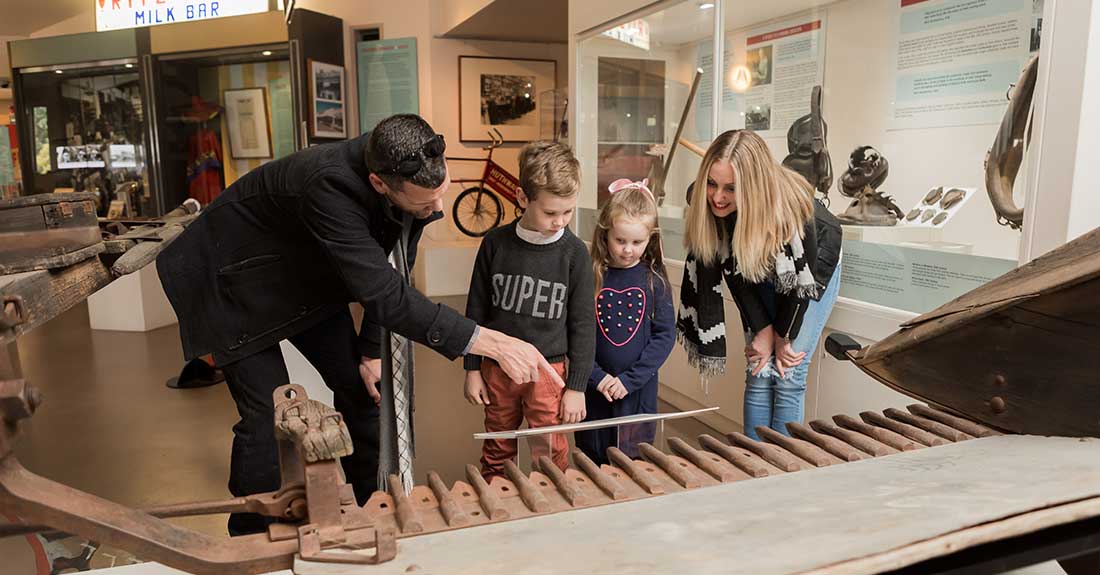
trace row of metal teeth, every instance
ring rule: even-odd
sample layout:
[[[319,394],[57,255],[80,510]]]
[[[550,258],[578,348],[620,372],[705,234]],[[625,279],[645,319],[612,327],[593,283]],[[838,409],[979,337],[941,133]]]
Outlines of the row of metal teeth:
[[[563,472],[545,456],[534,461],[535,470],[526,475],[511,461],[506,466],[506,478],[498,477],[487,483],[474,465],[466,465],[466,482],[460,481],[448,488],[437,472],[429,472],[426,485],[418,485],[406,496],[396,476],[390,478],[388,492],[377,491],[360,511],[376,529],[396,528],[399,537],[403,537],[589,507],[744,480],[779,475],[1000,434],[978,423],[923,405],[909,405],[907,411],[891,408],[881,412],[861,412],[859,419],[844,415],[805,424],[788,423],[789,437],[767,428],[756,428],[763,441],[756,441],[741,433],[727,434],[728,443],[705,434],[698,437],[698,448],[675,436],[667,441],[671,453],[665,453],[649,444],[640,444],[641,460],[633,460],[614,446],[606,452],[611,464],[599,466],[577,449],[572,452],[572,466]]]

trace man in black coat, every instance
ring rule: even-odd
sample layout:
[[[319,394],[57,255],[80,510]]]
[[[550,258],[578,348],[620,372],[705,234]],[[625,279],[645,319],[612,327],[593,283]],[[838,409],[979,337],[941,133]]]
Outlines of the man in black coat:
[[[469,353],[493,357],[514,381],[537,381],[540,369],[561,380],[532,345],[474,323],[447,306],[433,303],[412,287],[387,259],[397,242],[405,240],[409,270],[424,226],[442,217],[442,197],[450,184],[442,139],[421,117],[406,114],[386,118],[370,133],[347,141],[313,147],[261,166],[233,183],[158,257],[157,268],[166,293],[178,316],[185,360],[211,353],[224,372],[241,418],[234,430],[229,490],[236,497],[279,489],[280,478],[273,424],[273,390],[290,379],[278,343],[286,338],[311,362],[334,393],[336,409],[342,413],[354,443],[354,453],[341,462],[361,504],[376,489],[379,441],[378,416],[381,326],[424,345],[451,359]],[[233,514],[228,527],[232,535],[263,531],[268,521],[256,514]],[[361,303],[366,312],[357,336],[348,307],[350,300]]]

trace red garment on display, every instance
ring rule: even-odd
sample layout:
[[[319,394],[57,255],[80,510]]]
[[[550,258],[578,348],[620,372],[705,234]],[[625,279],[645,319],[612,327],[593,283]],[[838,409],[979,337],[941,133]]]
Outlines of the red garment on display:
[[[216,132],[206,129],[201,129],[190,137],[188,145],[188,157],[187,178],[190,197],[199,201],[202,205],[206,205],[213,201],[222,191],[222,153],[219,136]]]

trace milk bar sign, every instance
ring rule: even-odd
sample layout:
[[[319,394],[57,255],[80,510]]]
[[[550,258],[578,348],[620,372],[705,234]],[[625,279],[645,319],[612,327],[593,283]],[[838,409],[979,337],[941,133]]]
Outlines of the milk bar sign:
[[[264,12],[269,9],[269,0],[95,0],[97,31],[105,31],[202,20]]]

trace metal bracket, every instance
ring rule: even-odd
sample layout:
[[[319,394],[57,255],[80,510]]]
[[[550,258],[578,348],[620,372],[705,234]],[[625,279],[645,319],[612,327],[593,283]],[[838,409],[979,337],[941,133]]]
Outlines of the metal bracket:
[[[317,524],[311,523],[299,527],[299,555],[302,560],[325,563],[332,563],[374,565],[391,561],[396,557],[396,532],[393,528],[375,529],[375,554],[371,555],[332,550],[335,546],[328,548],[322,540],[321,532]]]
[[[26,322],[27,318],[24,303],[22,296],[16,295],[5,295],[2,299],[2,312],[0,312],[0,330],[10,330]]]

